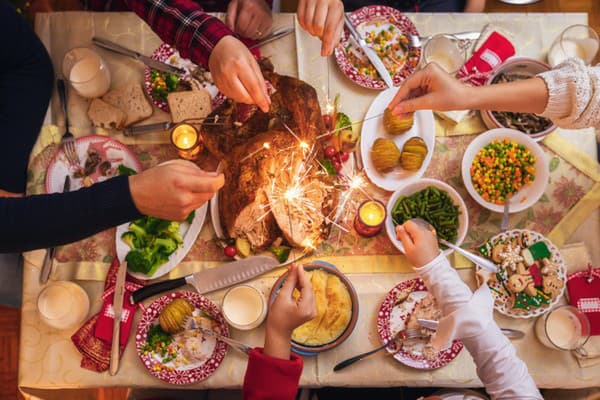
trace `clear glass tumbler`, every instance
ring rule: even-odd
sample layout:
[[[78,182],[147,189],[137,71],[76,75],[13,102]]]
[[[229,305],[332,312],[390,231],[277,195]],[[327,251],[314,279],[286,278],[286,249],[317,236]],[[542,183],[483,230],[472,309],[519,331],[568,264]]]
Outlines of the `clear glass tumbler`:
[[[109,90],[111,81],[110,70],[104,60],[91,48],[75,48],[68,51],[64,56],[62,65],[63,75],[79,95],[86,98],[94,98],[102,96]]]
[[[447,72],[452,75],[456,74],[466,61],[466,50],[460,46],[460,40],[454,36],[449,34],[439,34],[432,37],[425,43],[423,51],[423,58],[425,65],[430,63],[435,62]]]
[[[588,66],[593,60],[598,52],[600,45],[599,37],[596,31],[592,28],[586,25],[572,25],[563,30],[559,36],[555,40],[548,53],[548,63],[553,67],[570,58],[574,57],[579,58]]]
[[[575,307],[569,305],[565,305],[556,308],[548,313],[538,318],[536,322],[535,329],[536,335],[543,345],[551,349],[573,351],[584,357],[588,354],[583,347],[589,338],[591,333],[591,329],[589,320],[585,314]]]

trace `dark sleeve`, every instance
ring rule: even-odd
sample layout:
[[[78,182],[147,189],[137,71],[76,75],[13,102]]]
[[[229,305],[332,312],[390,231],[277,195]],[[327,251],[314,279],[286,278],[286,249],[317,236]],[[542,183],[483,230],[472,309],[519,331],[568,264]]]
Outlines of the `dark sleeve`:
[[[29,196],[22,198],[0,198],[0,252],[18,252],[61,245],[77,241],[104,230],[140,217],[141,215],[135,206],[129,190],[128,176],[119,176],[86,188],[71,192]]]
[[[243,400],[295,400],[299,381],[302,371],[303,363],[301,358],[294,354],[291,355],[289,360],[285,360],[271,357],[263,354],[262,348],[255,348],[250,353],[246,372],[243,385]]]

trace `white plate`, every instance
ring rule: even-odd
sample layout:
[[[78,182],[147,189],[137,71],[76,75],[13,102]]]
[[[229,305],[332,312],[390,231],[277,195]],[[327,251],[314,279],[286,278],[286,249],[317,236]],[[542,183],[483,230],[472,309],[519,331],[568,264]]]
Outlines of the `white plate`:
[[[434,179],[424,178],[405,186],[401,189],[393,193],[387,204],[387,214],[385,224],[388,235],[392,243],[403,253],[405,253],[404,248],[401,241],[396,238],[395,227],[392,218],[392,210],[396,202],[401,195],[407,196],[413,194],[430,186],[435,187],[448,193],[458,207],[460,212],[459,219],[459,228],[458,228],[456,245],[460,246],[466,236],[468,228],[468,212],[465,203],[458,193],[452,187],[445,183]],[[451,254],[453,250],[449,248],[444,250],[445,255]]]
[[[370,119],[383,113],[396,94],[398,88],[391,88],[380,93],[371,104],[365,116],[365,120],[362,125],[360,144],[361,156],[367,176],[374,184],[386,190],[391,191],[398,190],[401,186],[415,181],[423,175],[431,160],[435,145],[435,129],[433,113],[429,110],[420,110],[415,112],[413,125],[410,130],[401,135],[391,135],[387,133],[383,123],[383,117]],[[399,166],[389,173],[381,173],[376,170],[371,159],[371,149],[376,138],[385,138],[392,139],[401,151],[405,142],[412,137],[421,137],[425,142],[428,152],[422,165],[418,171],[406,171]]]
[[[473,185],[470,174],[470,168],[475,157],[481,149],[495,140],[500,140],[507,139],[523,145],[536,157],[535,168],[536,170],[534,182],[529,185],[522,187],[514,197],[510,200],[510,213],[519,212],[528,208],[535,204],[544,193],[548,184],[549,176],[549,166],[544,153],[540,146],[531,138],[519,131],[506,128],[499,128],[490,130],[480,135],[470,143],[465,151],[462,162],[462,178],[465,186],[470,195],[483,207],[495,212],[503,213],[503,205],[498,205],[485,201],[476,191]]]
[[[208,206],[206,203],[195,210],[195,216],[191,224],[183,221],[180,226],[180,233],[183,239],[182,245],[173,253],[169,256],[169,260],[158,268],[152,276],[147,275],[139,272],[127,271],[130,275],[136,278],[144,280],[156,279],[166,274],[176,267],[181,262],[193,245],[197,238],[205,221]],[[121,235],[127,231],[130,223],[120,224],[117,228],[115,237],[116,243],[116,249],[118,258],[122,262],[131,248],[121,240]]]

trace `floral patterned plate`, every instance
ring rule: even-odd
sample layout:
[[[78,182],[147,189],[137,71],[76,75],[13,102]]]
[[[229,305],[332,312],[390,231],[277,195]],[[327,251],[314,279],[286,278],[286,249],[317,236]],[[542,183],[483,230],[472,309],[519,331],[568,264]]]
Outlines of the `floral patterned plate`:
[[[154,325],[158,325],[158,317],[163,309],[176,298],[183,298],[196,307],[194,314],[204,313],[208,314],[214,319],[221,334],[227,337],[229,336],[228,327],[222,314],[218,307],[204,296],[191,292],[174,292],[157,299],[145,309],[137,326],[135,338],[137,354],[144,365],[152,375],[167,383],[181,385],[189,384],[208,378],[219,366],[227,353],[227,346],[224,342],[218,341],[212,337],[204,337],[202,345],[202,352],[208,356],[206,360],[177,365],[175,360],[164,362],[165,358],[152,352],[145,351],[149,329]]]
[[[383,344],[389,342],[396,333],[405,328],[405,324],[418,302],[427,295],[427,289],[424,283],[420,278],[400,282],[385,297],[379,309],[377,319],[377,330]],[[457,357],[463,347],[463,343],[458,340],[453,341],[450,347],[437,353],[432,357],[426,357],[426,345],[429,339],[415,339],[405,341],[400,350],[395,342],[385,349],[398,361],[408,366],[418,369],[436,369],[444,366]],[[406,300],[401,299],[408,294]]]
[[[419,35],[413,23],[404,15],[394,8],[378,5],[371,5],[359,9],[349,14],[350,20],[362,37],[366,38],[370,35],[377,34],[384,31],[391,33],[390,45],[399,45],[398,49],[393,52],[394,58],[384,57],[383,60],[391,74],[394,86],[398,85],[414,72],[420,59],[421,48],[408,48],[405,44],[407,34]],[[365,68],[356,67],[366,65],[369,69],[370,64],[364,53],[350,38],[349,32],[346,27],[342,35],[341,41],[334,51],[337,64],[346,77],[361,86],[372,89],[386,89],[388,85],[375,73],[367,73]],[[372,42],[373,47],[379,45]]]

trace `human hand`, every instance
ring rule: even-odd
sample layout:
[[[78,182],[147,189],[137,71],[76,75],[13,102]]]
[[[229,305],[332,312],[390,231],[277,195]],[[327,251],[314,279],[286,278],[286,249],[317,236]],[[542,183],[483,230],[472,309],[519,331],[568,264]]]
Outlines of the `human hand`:
[[[429,230],[411,221],[408,221],[401,225],[396,226],[396,231],[397,239],[401,241],[404,247],[407,259],[417,268],[424,266],[438,256],[440,252],[436,235]]]
[[[333,50],[340,40],[343,31],[344,23],[344,7],[342,1],[338,0],[299,0],[298,4],[297,13],[298,20],[302,28],[309,32],[312,35],[318,37],[322,40],[321,56],[328,56],[332,54]]]
[[[304,323],[314,318],[317,313],[313,289],[311,283],[306,274],[302,266],[295,265],[291,265],[288,271],[288,275],[275,300],[269,310],[267,319],[265,343],[263,353],[272,357],[285,359],[289,359],[291,334],[294,329]],[[293,292],[296,287],[300,292],[300,297],[296,300],[293,296]]]
[[[423,69],[410,76],[405,80],[388,107],[396,115],[411,113],[417,110],[426,109],[441,111],[456,110],[465,109],[469,108],[467,102],[470,99],[469,92],[472,88],[462,83],[451,76],[435,63],[430,63]]]
[[[259,39],[271,33],[273,20],[270,8],[264,0],[232,0],[229,4],[226,16],[226,24],[230,29],[244,37],[252,39]]]
[[[143,171],[139,174],[130,176],[129,181],[131,196],[138,211],[143,214],[168,220],[181,221],[185,220],[189,214],[209,200],[224,183],[224,174],[204,171],[192,162],[183,160],[174,160]]]
[[[224,95],[236,101],[247,104],[257,104],[260,109],[264,112],[268,112],[271,101],[268,95],[267,88],[261,71],[255,59],[246,46],[233,36],[224,36],[217,44],[214,48],[209,58],[209,69],[215,84]]]

